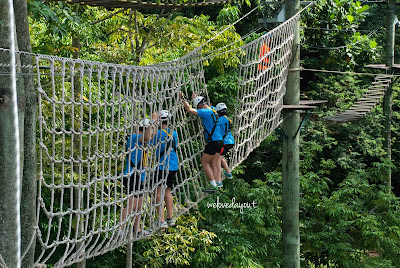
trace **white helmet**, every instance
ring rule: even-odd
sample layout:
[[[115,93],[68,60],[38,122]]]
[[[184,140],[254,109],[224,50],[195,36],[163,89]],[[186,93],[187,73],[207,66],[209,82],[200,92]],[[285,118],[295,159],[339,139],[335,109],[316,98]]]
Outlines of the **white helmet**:
[[[226,103],[218,103],[216,106],[216,108],[217,112],[221,111],[225,109],[226,111],[227,107],[225,104]]]
[[[194,100],[193,102],[194,104],[194,108],[197,109],[197,107],[199,104],[204,102],[205,100],[205,98],[201,96],[197,96]]]
[[[151,125],[151,121],[148,119],[144,119],[140,121],[139,122],[139,127],[147,127]]]
[[[168,110],[162,110],[159,115],[159,118],[162,120],[166,120],[170,118],[170,114]]]

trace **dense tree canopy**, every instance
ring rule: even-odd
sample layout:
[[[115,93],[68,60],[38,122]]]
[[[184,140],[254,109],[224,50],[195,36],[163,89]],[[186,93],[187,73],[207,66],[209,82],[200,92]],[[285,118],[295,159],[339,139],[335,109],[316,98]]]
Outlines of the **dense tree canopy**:
[[[382,130],[383,118],[381,105],[357,122],[338,125],[317,120],[311,120],[301,132],[301,241],[302,267],[398,267],[400,263],[400,186],[400,171],[396,164],[400,161],[399,128],[399,85],[394,84],[393,112],[393,190],[390,194],[383,185],[382,177],[389,164],[385,160]],[[250,155],[247,161],[234,170],[234,179],[224,181],[224,190],[208,197],[200,203],[198,209],[179,219],[177,227],[170,228],[165,235],[134,243],[136,266],[159,267],[173,266],[214,267],[279,267],[281,260],[281,137],[274,133]],[[231,4],[219,7],[205,7],[200,9],[158,10],[107,9],[76,4],[30,0],[28,4],[32,46],[33,52],[126,64],[148,65],[178,58],[198,47],[256,5],[252,2]],[[304,13],[301,20],[302,64],[305,68],[361,72],[381,72],[363,68],[369,63],[384,63],[385,27],[383,16],[386,12],[386,5],[365,5],[360,1],[340,0],[317,0],[311,9]],[[315,111],[314,118],[324,117],[346,109],[363,94],[373,79],[369,76],[346,74],[334,74],[306,71],[302,73],[301,89],[302,99],[326,99],[329,103]],[[238,55],[231,52],[210,59],[206,64],[206,75],[208,90],[213,103],[224,101],[232,111],[237,89],[237,71]],[[257,22],[258,17],[271,15],[278,6],[267,6],[227,31],[205,47],[204,52],[208,53],[232,43],[229,48],[238,47],[266,32]],[[113,267],[124,264],[124,248],[88,261],[88,267]],[[243,210],[221,210],[210,208],[207,204],[215,202],[228,202],[234,198],[238,202],[255,202],[257,206]],[[396,62],[398,62],[400,49],[396,49]],[[400,41],[398,29],[395,40]],[[247,39],[240,39],[249,33]]]

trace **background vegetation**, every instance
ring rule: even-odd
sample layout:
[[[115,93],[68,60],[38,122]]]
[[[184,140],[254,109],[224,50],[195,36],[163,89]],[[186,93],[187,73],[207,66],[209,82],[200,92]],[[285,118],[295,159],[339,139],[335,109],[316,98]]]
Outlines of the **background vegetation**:
[[[301,254],[303,267],[400,267],[400,196],[399,144],[399,86],[395,83],[394,88],[392,147],[393,161],[392,192],[382,186],[382,176],[388,165],[384,159],[382,106],[378,107],[364,118],[354,123],[337,125],[315,120],[309,121],[301,133]],[[279,135],[270,135],[234,173],[234,179],[224,181],[224,191],[208,197],[200,203],[197,210],[180,218],[177,227],[170,228],[165,234],[134,243],[135,266],[160,267],[191,266],[198,267],[279,267],[281,262],[281,144]],[[200,45],[255,6],[255,2],[236,3],[223,6],[191,9],[152,11],[116,10],[36,0],[29,0],[28,5],[33,52],[110,62],[145,65],[166,61],[180,57]],[[374,72],[363,67],[369,63],[384,63],[385,21],[386,5],[364,5],[360,2],[345,0],[317,0],[312,8],[303,14],[301,23],[302,65],[307,68],[361,72]],[[325,99],[329,102],[314,113],[315,118],[331,115],[350,106],[366,89],[373,79],[369,76],[333,74],[304,71],[301,76],[302,99]],[[234,54],[226,54],[211,60],[205,68],[209,94],[214,104],[224,100],[231,108],[236,92],[236,69],[237,59]],[[238,41],[238,46],[255,38],[269,29],[258,29],[257,18],[271,15],[278,6],[260,8],[259,12],[247,18],[206,47],[209,52],[250,34],[244,41]],[[120,249],[88,261],[88,267],[124,267],[125,248]],[[256,206],[242,211],[232,209],[219,210],[210,208],[206,205],[216,201],[229,203],[234,197],[237,202],[256,202]],[[396,45],[396,62],[400,59]],[[398,30],[395,39],[400,40]]]

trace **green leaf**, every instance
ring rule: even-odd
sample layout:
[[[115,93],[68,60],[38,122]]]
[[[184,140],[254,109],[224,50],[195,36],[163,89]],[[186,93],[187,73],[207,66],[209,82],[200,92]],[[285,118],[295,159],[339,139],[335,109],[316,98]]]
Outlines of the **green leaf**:
[[[371,48],[375,48],[377,46],[377,42],[373,40],[369,42],[369,44]]]
[[[354,21],[354,17],[351,15],[346,15],[347,19],[351,22],[353,22]]]

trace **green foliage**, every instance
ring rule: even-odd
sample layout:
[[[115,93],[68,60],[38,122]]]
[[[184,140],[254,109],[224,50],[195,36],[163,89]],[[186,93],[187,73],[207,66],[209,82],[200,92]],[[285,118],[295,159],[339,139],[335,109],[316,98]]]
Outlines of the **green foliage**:
[[[360,62],[367,62],[375,58],[375,54],[378,48],[377,43],[374,38],[374,33],[372,28],[370,34],[357,31],[360,25],[366,17],[369,5],[362,5],[360,1],[341,0],[333,1],[319,0],[314,2],[313,8],[313,12],[306,12],[301,20],[304,27],[304,33],[302,43],[305,65],[309,66],[318,67],[323,66],[327,69],[344,70],[351,70],[358,67]]]
[[[214,243],[221,248],[221,252],[215,260],[214,258],[212,267],[279,267],[280,261],[280,251],[281,227],[280,228],[281,199],[280,190],[270,186],[274,184],[279,177],[275,174],[270,174],[265,181],[255,180],[253,186],[240,179],[224,180],[224,191],[211,195],[199,204],[199,210],[206,220],[201,221],[202,226],[214,232],[217,236]],[[239,203],[243,204],[248,203],[250,208],[237,209],[231,208],[215,208],[211,205],[219,203]]]
[[[392,194],[388,193],[386,188],[378,185],[370,184],[367,179],[371,176],[366,172],[360,171],[351,173],[340,183],[338,188],[330,193],[330,180],[325,177],[320,177],[313,173],[309,173],[302,177],[301,185],[303,194],[301,204],[303,213],[301,217],[302,225],[302,249],[306,262],[311,262],[317,266],[326,265],[333,267],[376,267],[371,264],[382,266],[394,267],[399,263],[400,231],[399,227],[400,219],[400,201]],[[379,257],[374,259],[368,253],[377,252]]]
[[[146,240],[142,240],[137,242],[134,247],[134,254],[133,258],[135,266],[146,267],[167,267],[184,266],[188,265],[192,262],[197,263],[206,263],[210,264],[217,257],[217,253],[221,251],[220,247],[213,245],[216,235],[213,233],[198,227],[198,221],[202,216],[198,214],[190,214],[181,216],[178,220],[176,227],[171,227],[163,234],[154,236]]]

